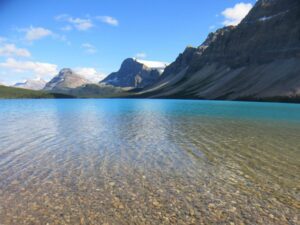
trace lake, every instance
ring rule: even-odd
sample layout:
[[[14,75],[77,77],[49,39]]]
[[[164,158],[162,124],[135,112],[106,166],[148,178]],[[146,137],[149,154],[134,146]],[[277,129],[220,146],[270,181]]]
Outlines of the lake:
[[[300,105],[293,104],[179,100],[74,99],[62,100],[0,100],[0,224],[162,224],[299,224],[300,193]]]

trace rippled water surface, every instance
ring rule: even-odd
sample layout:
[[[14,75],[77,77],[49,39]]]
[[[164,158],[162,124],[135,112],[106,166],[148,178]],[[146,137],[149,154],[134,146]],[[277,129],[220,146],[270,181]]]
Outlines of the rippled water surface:
[[[0,100],[0,224],[179,224],[299,224],[300,196],[300,106],[291,104],[250,103],[228,102],[161,100],[110,100]]]

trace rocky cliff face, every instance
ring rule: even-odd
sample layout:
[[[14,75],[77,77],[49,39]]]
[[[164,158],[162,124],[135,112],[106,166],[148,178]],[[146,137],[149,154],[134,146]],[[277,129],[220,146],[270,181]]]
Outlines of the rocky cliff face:
[[[45,81],[41,79],[36,79],[38,80],[27,80],[24,82],[17,83],[14,85],[12,86],[14,87],[26,89],[35,90],[41,90],[45,87],[46,83]]]
[[[251,100],[266,99],[300,99],[300,0],[259,0],[244,20],[236,27],[229,27],[221,29],[214,33],[209,35],[208,39],[198,48],[188,48],[178,57],[176,61],[166,68],[158,83],[140,94],[141,96],[154,97],[187,98],[214,99],[247,99]]]
[[[157,62],[153,62],[147,63],[147,61],[142,61],[131,58],[127,58],[122,64],[120,70],[109,75],[102,81],[99,83],[110,85],[117,87],[143,88],[152,84],[156,82],[159,78],[166,65],[162,63]]]
[[[69,90],[70,89],[79,87],[85,84],[89,83],[91,82],[86,79],[85,79],[79,75],[73,72],[71,69],[65,68],[66,69],[62,69],[57,76],[55,76],[52,80],[47,83],[44,89],[45,90],[50,91],[61,92],[65,92]]]

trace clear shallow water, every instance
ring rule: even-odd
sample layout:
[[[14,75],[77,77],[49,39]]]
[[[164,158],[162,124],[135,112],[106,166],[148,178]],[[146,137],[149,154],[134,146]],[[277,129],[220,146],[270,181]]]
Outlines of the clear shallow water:
[[[167,100],[89,100],[0,100],[0,224],[213,224],[299,224],[300,194],[300,105],[286,104]]]

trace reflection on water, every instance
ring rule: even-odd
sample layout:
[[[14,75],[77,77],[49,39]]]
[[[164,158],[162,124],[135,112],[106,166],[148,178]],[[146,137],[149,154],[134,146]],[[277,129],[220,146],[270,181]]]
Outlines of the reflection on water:
[[[7,101],[1,100],[0,107],[0,224],[214,224],[297,224],[300,205],[299,187],[300,171],[300,105],[276,104],[157,100],[16,100]]]

